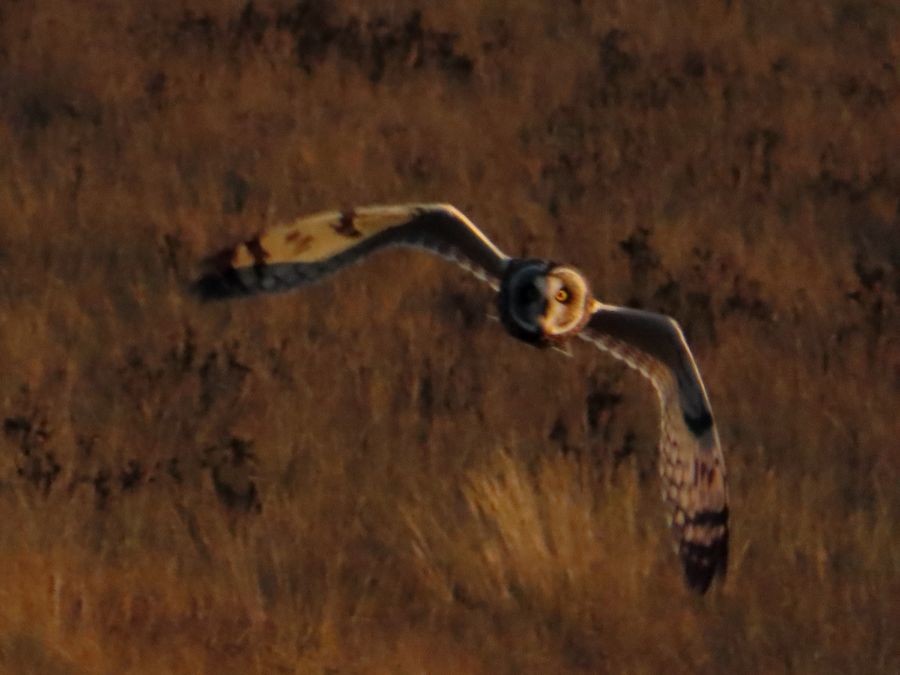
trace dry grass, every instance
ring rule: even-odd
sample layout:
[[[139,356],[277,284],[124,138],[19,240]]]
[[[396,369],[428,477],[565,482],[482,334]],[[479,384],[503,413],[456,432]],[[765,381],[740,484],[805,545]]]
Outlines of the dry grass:
[[[897,672],[900,668],[900,576],[898,410],[900,402],[900,73],[900,13],[890,2],[721,3],[555,3],[451,0],[416,14],[412,2],[20,2],[0,4],[0,514],[0,667],[11,673],[226,672]],[[640,380],[586,347],[571,361],[512,343],[486,315],[491,310],[486,289],[440,262],[407,251],[385,254],[314,289],[289,296],[210,307],[196,305],[182,292],[200,255],[282,218],[333,206],[414,199],[451,201],[471,215],[512,254],[549,255],[587,269],[601,298],[669,311],[685,325],[710,388],[730,466],[734,535],[729,580],[701,600],[685,591],[661,520],[654,471],[655,416],[641,413],[655,401]]]

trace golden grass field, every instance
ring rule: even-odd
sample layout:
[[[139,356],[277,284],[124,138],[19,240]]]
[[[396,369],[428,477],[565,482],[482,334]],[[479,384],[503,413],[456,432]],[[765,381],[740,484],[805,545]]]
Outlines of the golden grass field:
[[[388,1],[198,0],[191,2],[0,1],[0,564],[0,669],[10,673],[900,673],[900,161],[900,6],[887,0],[610,2],[496,0]],[[202,306],[184,292],[202,256],[284,219],[335,207],[420,200],[453,202],[508,251],[569,261],[587,272],[600,299],[668,312],[683,324],[710,391],[728,461],[733,531],[729,576],[702,598],[685,589],[663,519],[655,470],[656,400],[641,378],[583,343],[572,360],[515,342],[492,320],[492,291],[453,266],[418,252],[393,251],[290,295]]]

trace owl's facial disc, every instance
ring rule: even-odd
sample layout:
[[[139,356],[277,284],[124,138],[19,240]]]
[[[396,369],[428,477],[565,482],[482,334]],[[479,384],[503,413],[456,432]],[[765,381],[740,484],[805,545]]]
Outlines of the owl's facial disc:
[[[544,336],[551,340],[563,339],[577,333],[585,326],[591,315],[592,297],[589,286],[583,275],[572,267],[560,265],[550,269],[546,276],[545,288],[546,308],[539,321]]]

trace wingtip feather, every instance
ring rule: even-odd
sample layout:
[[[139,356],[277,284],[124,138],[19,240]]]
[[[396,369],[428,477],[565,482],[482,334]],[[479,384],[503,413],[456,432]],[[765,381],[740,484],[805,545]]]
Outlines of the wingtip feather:
[[[234,271],[230,269],[231,275],[227,272],[221,273],[207,273],[192,282],[188,288],[191,295],[202,301],[217,301],[247,295],[248,291]]]
[[[708,545],[704,545],[687,542],[682,542],[679,549],[686,584],[694,591],[701,595],[705,594],[715,577],[725,578],[727,574],[728,546],[728,532]]]
[[[247,295],[249,290],[238,272],[231,263],[234,257],[235,249],[230,247],[204,260],[202,264],[203,271],[200,276],[190,283],[188,289],[190,294],[202,301],[211,301],[222,300]]]

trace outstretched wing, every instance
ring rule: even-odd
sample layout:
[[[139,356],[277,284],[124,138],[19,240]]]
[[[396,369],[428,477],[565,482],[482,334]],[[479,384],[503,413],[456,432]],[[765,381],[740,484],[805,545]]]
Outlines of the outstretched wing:
[[[273,227],[250,240],[228,249],[209,259],[207,272],[193,284],[193,289],[201,298],[214,299],[268,292],[280,292],[315,281],[380,249],[391,246],[419,247],[452,259],[496,287],[509,259],[475,225],[453,206],[442,204],[407,204],[401,205],[365,207],[346,211],[332,211],[301,218],[293,222]]]
[[[664,501],[670,509],[671,525],[688,584],[703,594],[716,574],[726,574],[728,539],[728,506],[724,460],[707,395],[695,362],[677,323],[669,317],[649,312],[606,305],[597,302],[587,327],[580,335],[639,371],[653,383],[661,403],[661,432],[659,467]]]

